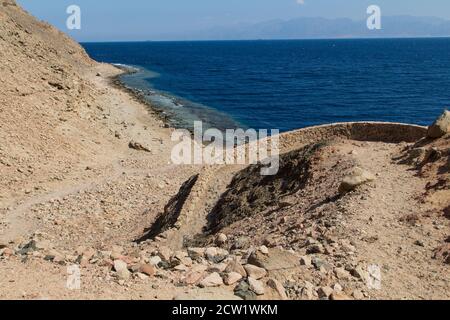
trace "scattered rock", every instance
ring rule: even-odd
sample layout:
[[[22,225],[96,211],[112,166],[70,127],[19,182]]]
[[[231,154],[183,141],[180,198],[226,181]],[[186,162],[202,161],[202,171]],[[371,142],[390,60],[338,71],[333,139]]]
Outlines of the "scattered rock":
[[[360,300],[364,299],[364,297],[363,293],[359,290],[354,290],[352,294],[352,295],[355,299]]]
[[[151,152],[151,150],[150,149],[135,141],[130,141],[128,147],[129,145],[129,148],[139,151]]]
[[[328,299],[334,291],[333,290],[333,289],[327,286],[325,287],[320,287],[317,291],[317,295],[318,293],[319,298],[324,299],[324,298]]]
[[[359,186],[364,184],[375,180],[375,176],[371,173],[370,172],[365,170],[358,167],[355,167],[350,175],[346,176],[341,183],[339,187],[339,193],[344,194],[348,192],[352,191],[358,187]]]
[[[348,271],[343,268],[336,268],[335,267],[334,272],[336,276],[339,280],[346,280],[350,279],[351,275]]]
[[[236,272],[231,272],[229,273],[225,273],[223,277],[223,280],[226,285],[232,285],[236,283],[242,279],[243,278],[242,275]]]
[[[243,249],[247,247],[250,241],[248,237],[240,237],[236,239],[235,239],[232,246],[231,247],[232,250],[241,249]]]
[[[307,256],[303,256],[301,257],[300,258],[300,265],[307,266],[311,266],[312,262],[311,261],[311,257]]]
[[[154,266],[158,266],[158,264],[163,260],[158,256],[153,256],[148,259],[150,260],[148,260],[150,265]]]
[[[188,247],[187,252],[190,258],[196,261],[198,261],[198,259],[201,259],[205,257],[205,253],[206,249],[204,248],[189,248]]]
[[[141,265],[139,269],[139,273],[142,273],[146,275],[151,277],[154,276],[155,272],[155,270],[153,266],[149,264],[143,264],[145,265]]]
[[[0,249],[0,256],[2,256],[9,257],[14,255],[14,251],[12,249],[5,247],[7,248]]]
[[[223,249],[214,247],[211,247],[206,249],[205,254],[206,258],[210,261],[214,263],[219,263],[226,259],[227,257],[229,252]]]
[[[264,269],[256,266],[254,265],[248,264],[244,266],[244,268],[248,276],[254,279],[258,280],[266,276],[267,275],[267,271]]]
[[[118,279],[123,280],[128,280],[131,276],[131,272],[127,269],[120,269],[120,270],[116,272],[116,274],[118,278]]]
[[[276,291],[280,297],[281,300],[286,300],[288,299],[287,295],[283,286],[278,280],[271,278],[267,281],[267,284],[268,286]]]
[[[187,285],[197,285],[201,280],[204,276],[204,273],[202,272],[192,271],[188,273],[187,273],[184,279],[183,278],[183,283]]]
[[[259,247],[259,251],[262,253],[267,255],[268,253],[269,255],[269,249],[264,245],[263,245]]]
[[[417,246],[424,247],[425,246],[423,242],[424,241],[418,240],[417,240],[413,243]]]
[[[249,277],[248,280],[249,285],[249,289],[254,292],[258,295],[264,295],[265,291],[265,289],[263,283],[260,281],[251,277]]]
[[[254,251],[250,256],[248,260],[248,263],[262,268],[268,271],[291,269],[297,267],[299,263],[296,255],[288,251],[283,250],[275,248],[270,250],[269,254],[264,254],[258,251]]]
[[[227,242],[228,239],[226,235],[222,233],[219,233],[216,238],[215,241],[215,242],[218,246],[222,246],[223,245]]]
[[[243,277],[247,277],[247,273],[244,267],[236,260],[233,260],[229,262],[225,270],[225,272],[229,273],[236,272],[234,273],[238,273]]]
[[[308,246],[307,250],[307,254],[317,254],[324,253],[324,248],[322,244],[318,243],[317,244],[313,244],[309,246]]]
[[[450,113],[447,109],[428,129],[427,136],[430,138],[434,139],[439,138],[445,135],[446,134],[450,133]]]
[[[367,273],[362,266],[357,266],[357,267],[352,269],[350,272],[351,275],[360,280],[365,281],[366,281],[367,277]]]
[[[223,263],[218,263],[220,264],[214,264],[210,266],[207,270],[207,271],[212,272],[216,272],[220,273],[224,272],[227,267],[227,264]]]
[[[117,273],[118,272],[125,269],[125,270],[129,270],[128,269],[127,263],[121,260],[115,260],[114,263],[114,269]]]
[[[162,246],[158,249],[157,254],[157,256],[159,256],[163,262],[170,262],[172,255],[173,254],[171,250],[167,247]]]
[[[203,287],[214,287],[218,286],[223,285],[223,281],[221,275],[220,277],[219,273],[216,272],[211,274],[206,277],[200,282],[200,286]]]
[[[251,290],[250,289],[249,284],[245,281],[241,281],[238,286],[237,285],[234,291],[234,294],[239,297],[247,301],[256,300],[257,298],[256,293]]]

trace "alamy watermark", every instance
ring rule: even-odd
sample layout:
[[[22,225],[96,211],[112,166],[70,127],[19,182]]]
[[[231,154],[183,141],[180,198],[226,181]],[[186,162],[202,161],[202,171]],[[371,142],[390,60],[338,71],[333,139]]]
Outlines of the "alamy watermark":
[[[70,30],[80,30],[81,28],[81,8],[77,5],[71,5],[67,7],[66,12],[69,16],[66,21],[66,27]]]
[[[259,130],[251,129],[228,129],[224,132],[215,128],[211,128],[203,131],[203,123],[200,121],[194,121],[194,132],[193,136],[188,130],[181,129],[175,130],[172,134],[172,142],[179,142],[173,147],[171,155],[171,160],[173,164],[177,164],[236,165],[234,164],[248,165],[260,163],[262,167],[260,171],[261,175],[277,175],[279,168],[279,129],[274,129],[270,130],[264,129]]]
[[[81,274],[80,267],[77,265],[71,265],[67,267],[67,275],[66,288],[70,290],[80,290],[81,288]]]
[[[367,28],[370,30],[380,30],[382,29],[381,18],[381,9],[379,6],[375,5],[370,5],[367,9],[367,14],[370,15],[367,19]]]
[[[381,268],[377,265],[369,265],[368,268],[368,274],[367,285],[369,289],[376,290],[381,290],[381,280],[382,282],[381,273]]]

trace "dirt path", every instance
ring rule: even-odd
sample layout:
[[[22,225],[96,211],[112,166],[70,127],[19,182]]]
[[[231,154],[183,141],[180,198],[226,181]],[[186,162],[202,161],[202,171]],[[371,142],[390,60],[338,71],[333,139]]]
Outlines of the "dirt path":
[[[411,225],[400,220],[408,215],[420,213],[418,200],[425,189],[425,181],[416,176],[416,172],[408,166],[395,164],[392,158],[399,154],[401,147],[396,145],[369,143],[362,143],[356,146],[354,156],[360,165],[377,174],[376,186],[367,195],[357,199],[349,199],[350,205],[349,214],[345,220],[348,227],[351,231],[351,239],[355,240],[358,251],[356,259],[379,267],[381,271],[381,290],[371,290],[371,294],[374,298],[389,299],[395,298],[404,299],[433,299],[448,298],[448,293],[450,289],[450,276],[446,267],[439,262],[431,259],[433,249],[437,247],[446,234],[437,230],[430,230],[436,225],[445,221],[436,221],[434,225],[429,221],[422,224]],[[441,280],[436,281],[437,274]]]

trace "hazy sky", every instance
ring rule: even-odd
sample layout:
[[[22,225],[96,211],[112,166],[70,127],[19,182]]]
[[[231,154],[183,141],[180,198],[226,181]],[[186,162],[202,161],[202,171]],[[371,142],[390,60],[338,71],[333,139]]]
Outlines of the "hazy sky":
[[[165,34],[180,34],[187,32],[206,29],[217,26],[227,26],[235,24],[260,22],[273,19],[289,19],[303,16],[332,18],[345,17],[361,20],[367,17],[366,10],[369,5],[375,4],[381,7],[383,15],[400,15],[433,16],[450,19],[450,0],[444,0],[219,0],[131,0],[125,1],[109,0],[17,0],[22,6],[34,15],[41,19],[51,23],[80,41],[142,40],[163,39]],[[82,18],[82,30],[70,31],[64,26],[67,18],[66,8],[73,3],[81,8]]]

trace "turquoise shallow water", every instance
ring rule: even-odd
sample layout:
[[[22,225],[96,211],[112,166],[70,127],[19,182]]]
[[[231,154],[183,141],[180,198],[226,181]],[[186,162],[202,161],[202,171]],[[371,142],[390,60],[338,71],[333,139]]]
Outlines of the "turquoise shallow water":
[[[134,74],[123,76],[122,80],[129,86],[143,90],[149,100],[173,117],[182,126],[190,127],[194,119],[200,119],[217,128],[247,127],[279,129],[283,131],[324,123],[368,120],[428,124],[446,107],[450,106],[450,39],[382,39],[376,40],[309,40],[287,41],[164,42],[110,43],[88,43],[82,44],[94,59],[105,62],[126,64],[138,67],[140,71]]]

